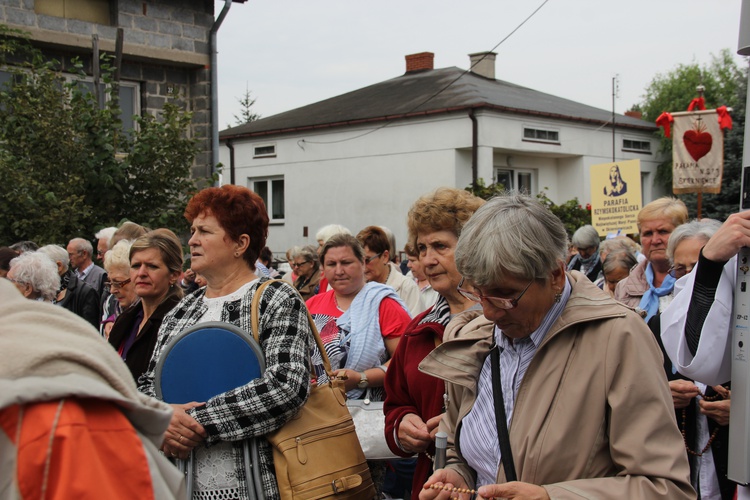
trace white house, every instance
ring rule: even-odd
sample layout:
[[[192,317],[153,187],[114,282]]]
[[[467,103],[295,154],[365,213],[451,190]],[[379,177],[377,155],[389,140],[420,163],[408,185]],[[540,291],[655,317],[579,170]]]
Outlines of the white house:
[[[279,254],[292,245],[315,244],[315,232],[330,222],[344,225],[354,233],[371,224],[387,226],[395,233],[400,248],[406,242],[406,213],[417,197],[441,186],[465,188],[476,178],[535,193],[545,189],[549,198],[559,204],[576,197],[583,205],[590,201],[589,166],[615,160],[640,159],[644,203],[662,195],[652,183],[659,161],[655,124],[630,116],[616,115],[613,141],[612,113],[494,78],[495,53],[471,54],[472,71],[455,68],[433,69],[434,54],[428,52],[406,56],[406,71],[404,75],[313,104],[220,132],[220,160],[224,164],[223,181],[247,186],[265,197],[272,222],[268,245]]]

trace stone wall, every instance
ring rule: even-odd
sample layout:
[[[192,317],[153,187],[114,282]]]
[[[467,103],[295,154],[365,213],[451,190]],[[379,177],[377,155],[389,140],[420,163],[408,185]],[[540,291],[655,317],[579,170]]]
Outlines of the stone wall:
[[[28,32],[31,38],[52,57],[68,62],[71,56],[79,56],[90,75],[92,67],[92,39],[95,34],[99,38],[99,50],[114,53],[118,26],[123,29],[123,57],[121,71],[122,81],[139,82],[141,113],[157,114],[168,99],[175,99],[194,115],[190,133],[199,140],[199,151],[192,168],[193,176],[204,177],[211,174],[211,113],[209,57],[209,32],[214,21],[213,0],[114,0],[109,5],[117,7],[117,11],[111,13],[112,25],[102,25],[74,19],[37,14],[34,9],[34,0],[0,0],[0,23]]]

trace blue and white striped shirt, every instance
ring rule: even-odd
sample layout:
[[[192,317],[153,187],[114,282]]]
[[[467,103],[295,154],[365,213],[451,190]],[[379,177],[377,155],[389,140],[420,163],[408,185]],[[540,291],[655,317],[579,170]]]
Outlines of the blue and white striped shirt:
[[[461,433],[461,453],[467,463],[477,474],[477,488],[486,484],[494,484],[501,461],[501,454],[499,446],[495,416],[495,410],[492,389],[491,358],[488,354],[485,360],[478,381],[477,398],[471,410],[462,420]],[[567,278],[560,302],[554,303],[537,329],[528,337],[512,341],[496,326],[494,331],[495,341],[500,348],[501,381],[504,399],[504,403],[509,431],[518,390],[529,365],[550,328],[560,316],[570,296],[571,286]]]

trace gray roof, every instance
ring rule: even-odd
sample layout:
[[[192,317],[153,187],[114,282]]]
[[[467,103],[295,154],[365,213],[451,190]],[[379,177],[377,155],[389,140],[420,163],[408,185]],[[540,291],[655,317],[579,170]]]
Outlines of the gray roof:
[[[400,119],[416,116],[465,111],[472,109],[492,109],[500,112],[535,116],[601,125],[609,122],[612,116],[611,112],[520,86],[506,81],[489,79],[454,67],[410,72],[398,77],[315,103],[221,131],[221,139],[271,135],[307,130]],[[622,115],[616,115],[616,126],[652,131],[657,129],[654,123]]]

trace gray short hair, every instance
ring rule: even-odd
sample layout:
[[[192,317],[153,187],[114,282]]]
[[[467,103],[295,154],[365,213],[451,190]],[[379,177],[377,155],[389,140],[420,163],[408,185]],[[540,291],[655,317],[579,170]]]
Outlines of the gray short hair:
[[[629,270],[637,264],[637,259],[635,254],[628,249],[623,250],[616,250],[608,253],[602,265],[603,274],[606,275],[620,268]]]
[[[70,240],[69,244],[73,245],[78,251],[86,252],[90,257],[93,256],[93,247],[91,243],[87,240],[83,238],[75,238]]]
[[[309,245],[302,247],[296,246],[291,249],[291,258],[294,259],[298,257],[302,258],[306,261],[312,262],[316,267],[319,265],[319,258],[317,248],[311,245]]]
[[[106,227],[95,233],[96,240],[105,239],[109,245],[109,241],[115,233],[117,229],[116,227]]]
[[[351,231],[345,227],[341,225],[335,224],[331,224],[320,228],[316,234],[316,240],[325,242],[333,236],[337,234],[344,234],[351,235]]]
[[[678,226],[674,229],[670,236],[667,247],[667,253],[670,263],[673,262],[675,249],[684,241],[688,239],[699,239],[707,242],[722,225],[719,221],[711,219],[703,219],[701,220],[694,220]]]
[[[13,259],[10,264],[15,280],[21,283],[30,285],[34,291],[39,292],[44,300],[51,301],[55,299],[60,285],[60,277],[55,263],[47,254],[36,251],[34,252],[27,252]]]
[[[104,269],[109,273],[116,270],[122,271],[126,274],[129,274],[130,264],[130,248],[133,240],[119,240],[105,255],[103,263]]]
[[[634,254],[640,251],[640,246],[629,237],[623,236],[624,237],[619,237],[607,239],[601,242],[599,248],[600,254],[623,251],[629,251]]]
[[[63,268],[63,272],[67,271],[69,267],[70,261],[68,253],[66,249],[58,245],[48,245],[41,247],[38,251],[43,253],[50,257],[54,262],[61,262]]]
[[[534,198],[511,191],[495,197],[478,209],[465,225],[459,238],[455,254],[458,271],[476,286],[483,287],[498,285],[508,275],[523,279],[547,280],[553,270],[565,262],[568,248],[567,234],[561,221]]]
[[[597,230],[591,225],[584,225],[576,230],[573,235],[571,242],[577,248],[583,248],[594,247],[598,249],[600,242],[600,238]]]

